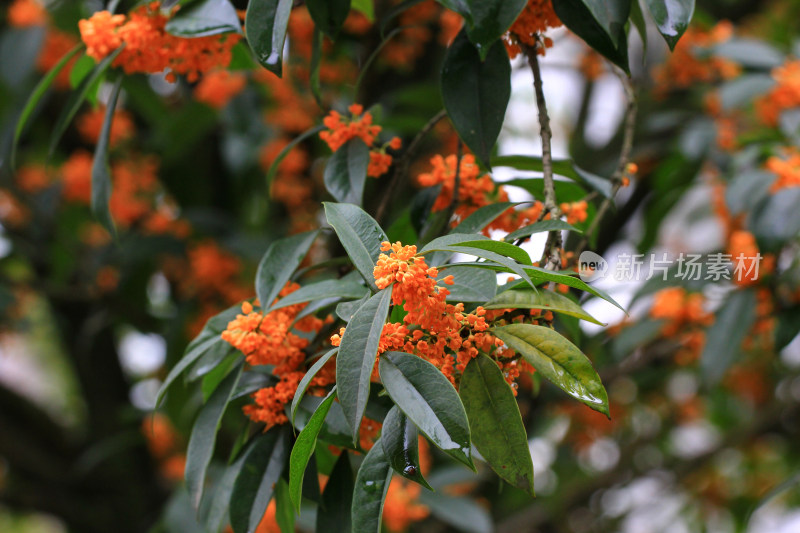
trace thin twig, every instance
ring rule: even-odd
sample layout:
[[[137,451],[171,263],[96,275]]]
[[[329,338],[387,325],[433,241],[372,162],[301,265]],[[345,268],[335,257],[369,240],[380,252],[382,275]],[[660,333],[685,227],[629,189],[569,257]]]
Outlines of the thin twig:
[[[393,174],[386,191],[375,213],[375,219],[381,223],[389,203],[400,180],[407,174],[410,163],[414,153],[424,137],[428,133],[446,116],[446,110],[441,110],[433,117],[428,121],[410,143],[395,165]]]

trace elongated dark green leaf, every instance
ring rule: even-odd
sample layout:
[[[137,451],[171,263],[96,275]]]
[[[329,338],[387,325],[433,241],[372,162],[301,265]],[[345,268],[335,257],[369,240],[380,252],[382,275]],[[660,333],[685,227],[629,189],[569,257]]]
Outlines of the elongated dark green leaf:
[[[754,290],[747,289],[733,292],[725,301],[717,313],[713,324],[707,332],[706,341],[701,358],[701,369],[706,380],[711,383],[717,383],[741,353],[741,344],[755,319],[756,297]]]
[[[481,60],[481,56],[462,30],[448,49],[442,69],[441,78],[442,97],[446,111],[460,137],[482,162],[489,168],[491,154],[502,126],[510,95],[510,64],[504,45],[498,41],[488,46],[485,62]]]
[[[264,433],[257,436],[244,457],[244,461],[234,484],[230,502],[230,522],[234,533],[247,533],[255,530],[262,519],[270,500],[273,496],[275,483],[279,480],[289,455],[290,445],[288,430],[284,427],[277,426]]]
[[[467,412],[472,440],[476,448],[498,475],[512,485],[534,496],[533,466],[525,429],[515,397],[496,363],[485,355],[479,354],[476,358],[469,362],[463,373],[459,390],[459,395]]]
[[[352,0],[352,9],[361,12],[370,22],[374,22],[375,15],[374,14],[374,9],[373,0]]]
[[[502,156],[497,156],[492,158],[492,165],[495,166],[514,168],[518,170],[542,172],[543,168],[542,158],[537,156],[521,155],[506,155]],[[567,177],[574,180],[579,179],[572,162],[570,159],[557,159],[552,162],[552,167],[555,174]]]
[[[333,40],[337,37],[342,25],[350,12],[351,0],[306,0],[306,4],[309,12],[317,28]]]
[[[467,217],[449,233],[454,233],[466,234],[480,232],[488,225],[504,212],[518,204],[511,202],[500,202],[487,205],[480,208]]]
[[[203,407],[194,423],[187,450],[185,472],[186,485],[190,495],[193,505],[198,508],[202,495],[206,471],[214,451],[216,436],[226,407],[242,373],[242,365],[239,365],[220,385],[208,401]]]
[[[473,241],[468,241],[452,245],[456,247],[463,247],[476,248],[496,253],[512,259],[525,265],[532,265],[532,261],[529,255],[523,249],[508,243],[500,241],[486,240],[477,240]]]
[[[275,159],[270,165],[266,176],[267,183],[271,183],[277,173],[281,163],[292,149],[302,142],[322,131],[326,127],[323,125],[318,125],[304,132],[298,136],[293,138],[281,151]]]
[[[493,271],[476,269],[468,267],[464,268],[457,266],[453,266],[441,271],[437,277],[438,281],[449,276],[453,275],[453,285],[447,285],[440,281],[439,285],[446,288],[450,293],[447,297],[447,301],[458,302],[478,302],[482,303],[492,299],[496,295],[497,287],[497,276]]]
[[[556,14],[566,27],[580,37],[591,47],[628,72],[627,34],[625,30],[625,25],[629,17],[631,0],[553,0],[553,7]]]
[[[291,451],[289,476],[290,499],[299,513],[302,496],[303,479],[309,460],[315,449],[317,438],[324,421],[336,397],[336,388],[334,388],[316,410],[300,433]]]
[[[630,21],[633,28],[635,28],[642,41],[642,59],[643,65],[646,60],[648,49],[648,38],[647,25],[641,5],[639,0],[632,0],[631,5]]]
[[[235,8],[228,0],[199,0],[181,9],[166,23],[165,30],[170,34],[182,37],[195,38],[229,32],[241,33],[241,24]]]
[[[253,0],[248,3],[245,22],[245,29],[247,40],[258,62],[266,68],[280,77],[282,73],[282,57],[288,22],[294,0]]]
[[[372,294],[365,294],[361,299],[339,303],[336,308],[336,313],[339,318],[346,322],[350,321],[355,313],[369,298]]]
[[[432,492],[423,491],[420,496],[420,502],[429,507],[432,515],[443,522],[452,526],[459,531],[466,533],[492,533],[494,530],[491,517],[487,511],[475,503],[471,498],[451,496],[442,491]]]
[[[306,285],[282,298],[275,305],[272,309],[277,309],[288,306],[306,302],[330,298],[343,298],[350,299],[362,297],[370,291],[358,282],[343,279],[341,280],[327,280]]]
[[[456,251],[470,255],[483,258],[501,265],[513,273],[519,276],[533,288],[535,289],[534,283],[524,267],[526,266],[497,253],[486,249],[466,246],[451,246],[447,250]]]
[[[570,231],[574,231],[580,233],[581,231],[570,224],[561,220],[544,220],[523,227],[508,234],[505,238],[506,241],[511,242],[521,238],[527,237],[535,233],[554,231],[561,231],[565,230]]]
[[[380,254],[381,243],[388,240],[385,233],[374,219],[359,207],[351,204],[339,204],[323,202],[328,223],[333,227],[348,255],[357,269],[371,288],[377,290],[373,274],[374,267]]]
[[[381,519],[385,495],[388,489],[392,474],[392,469],[384,453],[379,439],[367,454],[357,473],[352,501],[351,516],[352,527],[354,532],[363,533],[381,533]]]
[[[256,275],[255,289],[262,307],[266,310],[271,310],[272,303],[303,259],[318,235],[318,231],[310,231],[274,241],[269,247],[260,261]]]
[[[391,302],[392,287],[390,286],[377,293],[358,309],[348,324],[341,341],[337,358],[336,379],[339,390],[339,400],[353,436],[353,442],[357,442],[360,425],[369,395],[370,379],[375,363],[380,338]]]
[[[395,472],[408,479],[414,481],[427,488],[433,490],[422,475],[419,459],[418,429],[403,413],[395,404],[385,417],[381,431],[381,440],[385,455]]]
[[[461,462],[474,469],[470,456],[470,432],[466,414],[456,391],[447,378],[432,364],[416,356],[400,352],[386,352],[380,357],[379,368],[382,383],[394,402],[428,439],[445,452]]]
[[[306,373],[299,383],[291,404],[290,412],[291,414],[291,421],[293,425],[297,408],[305,394],[306,391],[310,383],[316,375],[330,360],[339,350],[335,348],[327,352],[318,359]]]
[[[233,463],[227,466],[222,474],[216,482],[212,485],[211,490],[205,492],[201,504],[199,511],[199,518],[209,531],[218,531],[222,528],[223,524],[229,521],[228,515],[235,482],[240,473],[246,457],[247,453],[241,453]]]
[[[16,155],[17,147],[23,131],[31,115],[44,94],[51,85],[55,78],[72,58],[85,47],[82,43],[73,48],[59,60],[57,64],[41,79],[34,89],[24,106],[17,122],[14,133],[10,155],[12,169],[16,168]]]
[[[322,51],[323,33],[315,29],[312,40],[312,50],[310,66],[309,82],[312,94],[318,106],[324,110],[324,105],[322,99],[320,80],[320,72],[322,56]]]
[[[648,8],[660,32],[671,49],[673,49],[688,26],[693,14],[695,6],[695,0],[646,0]]]
[[[434,239],[425,245],[419,252],[419,254],[426,254],[433,251],[449,251],[448,248],[457,244],[480,240],[484,240],[489,241],[488,237],[474,233],[465,234],[459,233],[452,233]]]
[[[75,61],[69,75],[70,86],[74,89],[78,87],[83,79],[89,74],[96,64],[92,58],[86,55],[83,55]]]
[[[339,202],[360,205],[363,200],[363,195],[369,161],[370,160],[369,149],[360,138],[350,140],[346,145],[339,148],[328,161],[324,174],[324,181],[327,191]]]
[[[334,466],[321,497],[320,505],[317,512],[316,527],[316,533],[352,533],[351,512],[355,482],[348,454],[345,449],[340,455]]]
[[[285,480],[281,478],[277,482],[275,491],[276,509],[275,519],[281,533],[295,533],[295,514],[292,505],[289,492],[289,488]]]
[[[103,59],[98,64],[84,79],[76,90],[72,92],[53,128],[48,149],[48,156],[52,156],[61,138],[72,120],[86,99],[90,90],[110,66],[113,61],[123,49],[124,44]]]
[[[505,309],[510,308],[541,309],[555,311],[600,325],[605,325],[587,313],[577,304],[567,297],[550,290],[543,290],[535,291],[522,287],[517,289],[511,289],[502,292],[486,303],[483,307],[487,309]]]
[[[468,6],[472,24],[468,25],[467,31],[469,38],[475,45],[480,53],[481,59],[486,60],[491,46],[505,33],[518,16],[526,4],[528,0],[463,0]]]
[[[91,206],[92,213],[111,235],[115,235],[115,227],[110,213],[109,204],[112,188],[108,153],[110,134],[116,106],[121,89],[123,79],[121,75],[116,81],[110,94],[103,122],[93,158],[91,179],[92,183]]]
[[[587,194],[586,190],[580,185],[571,181],[556,180],[554,186],[559,202],[569,202],[578,201],[584,198]],[[544,200],[544,181],[540,178],[523,178],[519,179],[514,179],[503,183],[504,186],[510,186],[519,187],[529,192],[536,198],[540,200]]]
[[[157,395],[156,406],[160,405],[165,393],[174,380],[179,376],[191,365],[219,343],[224,343],[220,336],[227,326],[241,311],[241,304],[236,304],[208,320],[200,334],[190,342],[185,351],[183,356],[168,374]]]
[[[505,326],[492,328],[492,332],[518,353],[542,375],[567,393],[593,409],[609,416],[608,398],[605,389],[590,360],[574,345],[556,331],[548,327],[526,324],[512,324]]]

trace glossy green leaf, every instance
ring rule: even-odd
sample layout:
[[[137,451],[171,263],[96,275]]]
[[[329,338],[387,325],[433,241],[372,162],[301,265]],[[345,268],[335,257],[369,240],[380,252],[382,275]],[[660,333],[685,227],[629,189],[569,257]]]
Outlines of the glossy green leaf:
[[[395,472],[408,479],[414,481],[427,488],[433,490],[422,475],[419,459],[419,437],[417,428],[402,412],[395,404],[385,417],[381,431],[381,442],[383,446],[385,455]]]
[[[260,303],[265,312],[269,311],[273,302],[304,258],[317,236],[319,231],[310,231],[280,239],[271,243],[260,261],[256,275],[255,286]]]
[[[290,497],[289,488],[285,480],[281,478],[276,484],[275,491],[276,509],[275,520],[281,532],[282,533],[295,533],[295,515]]]
[[[335,356],[339,349],[335,348],[328,351],[317,360],[305,374],[299,383],[291,404],[290,412],[291,414],[291,421],[293,425],[297,408],[303,398],[310,383],[319,371]]]
[[[73,48],[59,60],[57,64],[42,78],[36,86],[26,102],[21,112],[14,131],[10,155],[11,169],[16,168],[16,155],[18,144],[24,129],[34,110],[44,94],[51,85],[56,77],[73,57],[85,47],[82,43]]]
[[[645,0],[648,8],[657,26],[659,31],[671,49],[673,49],[687,28],[691,20],[695,6],[695,0]]]
[[[485,355],[480,354],[467,364],[462,376],[459,393],[468,417],[472,441],[477,449],[497,474],[507,482],[533,496],[534,492],[533,475],[533,466],[525,429],[515,397],[502,372],[495,362]]]
[[[706,334],[706,340],[701,359],[701,370],[706,380],[711,383],[717,383],[741,354],[741,345],[756,318],[757,299],[755,291],[750,289],[733,291],[716,314],[714,322]]]
[[[357,442],[360,425],[369,396],[371,375],[374,367],[380,339],[391,302],[392,287],[389,286],[373,296],[358,309],[348,324],[341,341],[337,358],[336,380],[339,391],[339,400],[353,437],[353,442]]]
[[[648,54],[648,41],[647,22],[646,22],[641,4],[640,5],[641,0],[632,0],[630,17],[631,27],[636,29],[642,41],[642,63],[644,63]]]
[[[550,290],[533,291],[525,287],[515,289],[505,290],[486,303],[483,307],[487,309],[506,309],[510,308],[539,309],[549,310],[575,317],[600,325],[605,325],[587,313],[577,304],[567,297]]]
[[[328,161],[324,174],[324,181],[326,189],[338,202],[360,205],[363,200],[364,189],[370,157],[369,148],[361,139],[357,138],[351,140],[335,152]]]
[[[368,300],[372,293],[367,293],[361,299],[339,303],[336,307],[336,315],[345,322],[349,322],[357,310]]]
[[[455,389],[446,377],[434,366],[420,357],[400,352],[386,352],[379,359],[379,369],[381,380],[390,397],[402,411],[420,430],[428,439],[445,452],[461,462],[474,469],[470,456],[470,433],[466,413]]]
[[[453,285],[446,285],[442,281],[438,282],[439,286],[446,288],[450,293],[447,297],[447,301],[454,302],[477,302],[482,303],[492,299],[496,295],[497,287],[497,276],[493,271],[476,269],[468,267],[463,268],[456,265],[440,271],[437,280],[441,280],[448,276],[453,276]]]
[[[245,29],[247,40],[258,62],[263,66],[280,77],[282,73],[282,58],[288,23],[294,0],[253,0],[248,3],[245,22]]]
[[[352,0],[352,9],[361,12],[371,22],[373,22],[375,18],[373,0]]]
[[[90,89],[99,81],[114,60],[123,49],[123,45],[107,56],[102,60],[98,64],[84,79],[76,90],[71,93],[58,118],[53,128],[48,149],[48,156],[52,156],[61,138],[72,120],[77,113],[89,94]]]
[[[190,366],[203,356],[216,345],[224,342],[219,335],[227,328],[228,323],[236,318],[237,314],[241,313],[241,304],[236,304],[208,320],[198,336],[190,342],[185,351],[183,356],[175,366],[171,369],[158,392],[155,406],[159,406],[166,392],[171,384]]]
[[[553,7],[556,14],[566,27],[581,38],[591,47],[628,72],[627,34],[625,30],[625,25],[629,17],[631,0],[554,0]]]
[[[351,514],[352,531],[360,533],[381,533],[381,518],[385,496],[388,489],[392,474],[392,468],[383,451],[383,447],[379,439],[368,452],[357,473],[352,501]]]
[[[232,373],[227,376],[201,410],[194,424],[188,445],[185,470],[185,480],[193,505],[198,508],[203,491],[206,471],[214,451],[216,436],[226,407],[242,373],[242,365],[239,365]]]
[[[511,68],[504,45],[498,41],[490,46],[484,62],[463,30],[448,48],[441,74],[441,89],[445,109],[461,139],[486,166],[490,166],[490,157],[503,123],[510,95],[510,80]]]
[[[306,5],[311,16],[317,28],[327,35],[330,39],[335,40],[343,24],[349,13],[351,5],[351,0],[306,0]]]
[[[111,235],[115,235],[115,228],[110,211],[109,204],[112,192],[112,183],[111,179],[108,154],[110,134],[117,102],[121,89],[123,78],[121,75],[116,81],[112,88],[100,133],[93,157],[91,181],[91,209],[94,216]]]
[[[96,64],[92,58],[84,54],[75,61],[69,75],[70,86],[74,89],[78,87],[83,79],[89,74]]]
[[[277,426],[257,436],[247,452],[234,484],[230,502],[230,522],[234,533],[247,533],[255,530],[262,519],[270,500],[273,496],[275,486],[284,470],[290,448],[289,433],[286,427]]]
[[[207,402],[213,393],[218,387],[224,379],[230,372],[232,368],[244,358],[240,351],[227,357],[216,367],[202,378],[201,383],[201,390],[203,402]],[[234,392],[231,392],[231,399],[232,401]],[[236,387],[238,390],[238,382]]]
[[[512,324],[505,326],[492,328],[492,332],[518,353],[542,375],[567,393],[593,409],[609,416],[608,398],[604,387],[590,360],[573,344],[556,331],[548,327],[528,324]]]
[[[235,8],[229,0],[199,0],[181,9],[167,22],[165,29],[168,33],[181,37],[195,38],[229,32],[241,33],[241,23]]]
[[[527,3],[527,0],[462,0],[467,4],[471,21],[467,28],[467,34],[479,51],[481,59],[486,60],[488,56],[490,47],[500,39],[519,15]]]
[[[481,240],[489,241],[489,238],[479,234],[473,233],[466,234],[458,233],[452,233],[432,240],[419,250],[418,254],[427,254],[434,251],[449,251],[448,248],[457,244]]]
[[[317,514],[315,533],[352,533],[351,512],[355,482],[350,463],[348,452],[343,450],[335,464],[323,491]]]
[[[222,474],[204,494],[198,512],[199,518],[209,531],[218,531],[222,529],[223,525],[229,523],[229,512],[234,486],[244,464],[247,452],[240,454],[233,463],[226,466]]]
[[[476,248],[496,253],[512,259],[525,265],[532,265],[532,260],[526,251],[519,247],[502,241],[484,240],[475,240],[454,244],[455,247],[461,247]]]
[[[582,232],[578,229],[564,221],[560,220],[544,220],[523,227],[508,234],[505,238],[506,241],[511,242],[515,241],[515,240],[528,237],[536,233],[554,231],[574,231],[580,233]]]
[[[327,280],[306,285],[282,298],[272,308],[273,310],[301,303],[330,298],[345,298],[349,299],[360,298],[369,293],[368,289],[359,283],[351,280],[339,279],[341,280]]]
[[[340,204],[323,202],[328,223],[333,227],[348,255],[357,269],[371,288],[377,290],[373,274],[374,267],[380,254],[381,243],[388,239],[385,233],[374,219],[359,207],[351,204]]]
[[[480,208],[471,214],[457,225],[450,233],[458,233],[463,234],[476,233],[481,231],[503,213],[518,204],[511,202],[500,202],[487,205]]]
[[[336,397],[336,388],[334,388],[316,410],[298,436],[291,452],[290,461],[289,479],[290,499],[299,513],[302,496],[303,479],[309,460],[315,449],[318,435],[325,419]]]

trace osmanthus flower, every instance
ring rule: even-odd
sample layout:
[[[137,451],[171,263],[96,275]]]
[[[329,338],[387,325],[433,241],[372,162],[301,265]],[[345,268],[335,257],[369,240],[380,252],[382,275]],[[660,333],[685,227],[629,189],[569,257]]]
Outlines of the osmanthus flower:
[[[39,26],[45,26],[48,22],[49,18],[46,8],[37,0],[14,0],[8,9],[7,16],[8,26],[20,28]]]
[[[772,127],[777,126],[780,113],[784,110],[800,106],[800,60],[795,59],[788,61],[782,65],[773,69],[771,75],[776,85],[766,94],[755,102],[758,117],[765,124]]]
[[[20,168],[15,175],[15,182],[18,188],[26,193],[33,194],[40,192],[50,186],[53,181],[53,175],[44,164],[36,163],[31,163]]]
[[[323,123],[327,129],[319,133],[321,139],[327,143],[334,153],[352,139],[359,138],[371,149],[367,175],[373,177],[378,177],[387,172],[392,162],[392,156],[386,153],[387,148],[399,149],[402,143],[400,137],[395,137],[382,146],[374,147],[377,137],[382,130],[381,126],[373,124],[373,118],[370,112],[365,112],[360,104],[351,104],[348,109],[350,117],[345,116],[334,109],[323,119]]]
[[[787,188],[796,187],[800,187],[800,152],[795,148],[789,148],[785,150],[785,157],[776,156],[772,156],[767,159],[765,166],[767,170],[777,175],[777,179],[772,184],[769,192],[774,193]],[[800,85],[797,86],[800,90]],[[797,102],[800,103],[800,98]]]
[[[76,125],[77,129],[84,141],[90,144],[95,144],[98,142],[105,118],[106,110],[105,106],[100,105],[81,115],[77,118]],[[135,135],[135,126],[131,114],[124,110],[120,109],[115,109],[109,137],[109,143],[111,147],[115,147],[122,142],[131,138]]]
[[[208,73],[203,77],[194,89],[194,95],[197,100],[206,104],[215,109],[221,109],[225,107],[229,101],[243,90],[248,80],[243,72],[233,72],[223,69],[219,69]]]
[[[60,172],[62,184],[62,196],[66,201],[89,205],[91,198],[91,178],[93,159],[92,154],[83,149],[73,152],[60,168]]]
[[[36,65],[39,71],[44,72],[48,72],[71,50],[78,44],[79,40],[71,34],[59,30],[53,27],[48,27],[42,47],[37,58]],[[70,75],[72,68],[79,57],[75,56],[70,59],[56,76],[54,83],[55,87],[62,90],[70,89]]]
[[[543,35],[548,28],[556,28],[562,25],[553,8],[552,0],[529,0],[525,7],[510,28],[505,36],[505,44],[511,58],[515,58],[521,51],[520,44],[536,48],[539,54],[544,55],[546,48],[552,47],[553,43],[551,39]],[[543,46],[538,46],[540,42]]]
[[[659,291],[655,294],[650,311],[650,317],[657,320],[665,320],[661,333],[664,337],[673,338],[681,344],[681,349],[676,353],[675,357],[677,364],[688,364],[697,360],[705,344],[705,328],[712,324],[714,320],[714,314],[705,310],[705,299],[701,293],[690,293],[681,287],[670,287]]]
[[[560,208],[562,212],[566,217],[567,223],[572,224],[586,221],[588,216],[587,212],[588,204],[585,200],[568,203],[561,203]]]
[[[774,255],[770,254],[761,255],[753,233],[742,230],[738,230],[731,233],[728,240],[727,252],[731,257],[734,267],[732,280],[736,285],[747,286],[755,284],[765,275],[771,273],[774,268],[775,260]]]

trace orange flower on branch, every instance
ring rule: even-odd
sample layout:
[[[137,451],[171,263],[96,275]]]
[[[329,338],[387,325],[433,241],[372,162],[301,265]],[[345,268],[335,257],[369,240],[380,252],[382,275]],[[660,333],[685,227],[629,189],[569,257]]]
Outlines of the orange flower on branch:
[[[768,158],[765,165],[767,170],[777,175],[777,179],[772,184],[769,192],[774,193],[782,189],[800,186],[800,154],[795,148],[787,149],[785,158],[774,156]]]
[[[105,118],[106,112],[106,106],[98,106],[93,109],[85,113],[78,117],[76,125],[78,130],[85,142],[92,144],[97,144]],[[135,128],[132,116],[126,111],[117,108],[114,113],[109,139],[110,146],[114,147],[120,143],[131,138],[135,133]]]
[[[556,28],[562,25],[553,8],[552,0],[529,0],[523,10],[509,29],[505,37],[505,44],[511,58],[515,58],[521,51],[520,44],[536,48],[541,41],[542,46],[536,51],[543,56],[546,48],[553,46],[552,40],[542,35],[548,28]]]
[[[247,80],[245,74],[238,72],[232,72],[225,70],[216,70],[205,75],[194,89],[194,94],[196,99],[216,109],[221,109],[225,107],[231,99],[241,92],[246,85]]]
[[[13,27],[22,28],[37,26],[43,26],[47,24],[49,17],[47,12],[43,5],[37,0],[15,0],[9,7],[7,14],[7,19],[9,26]]]

